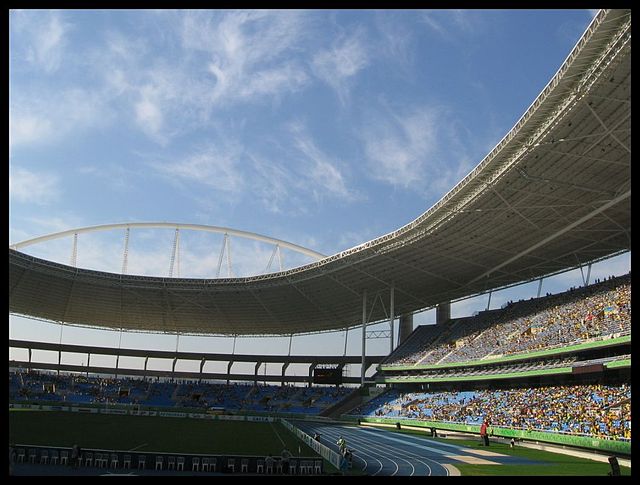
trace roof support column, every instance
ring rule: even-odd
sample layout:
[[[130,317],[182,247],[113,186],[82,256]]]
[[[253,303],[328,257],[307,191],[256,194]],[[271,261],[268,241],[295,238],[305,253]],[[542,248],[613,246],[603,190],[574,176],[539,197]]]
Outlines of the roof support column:
[[[61,374],[60,373],[60,371],[62,348],[62,340],[64,323],[62,320],[60,323],[60,331],[59,342],[60,348],[58,352],[58,366],[57,375]]]
[[[585,282],[585,286],[587,286],[589,285],[591,269],[593,264],[589,263],[587,271],[586,281]]]
[[[444,302],[437,305],[436,310],[436,324],[438,325],[446,323],[451,317],[451,302]]]
[[[227,379],[226,384],[228,385],[230,384],[230,380],[231,368],[234,363],[234,361],[232,360],[230,360],[227,367]]]
[[[361,386],[364,386],[365,380],[366,362],[366,332],[367,316],[366,311],[367,291],[365,290],[363,291],[362,316],[362,355],[361,378]]]
[[[314,362],[309,367],[309,374],[308,387],[312,387],[313,379],[313,373],[315,369],[318,364]]]
[[[289,364],[288,362],[283,364],[281,374],[282,379],[281,380],[281,386],[284,386],[285,384],[285,373],[290,363]]]
[[[405,341],[408,336],[410,335],[413,330],[413,314],[405,314],[400,316],[399,323],[399,340],[398,345]]]
[[[255,366],[254,377],[254,385],[256,385],[257,387],[258,381],[258,375],[259,369],[262,363],[263,362],[258,361]]]
[[[535,298],[539,298],[541,294],[543,279],[545,278],[541,277],[539,280],[538,288],[537,293],[537,297]]]
[[[491,299],[492,295],[492,290],[491,292],[490,290],[488,299],[487,303],[486,310],[489,310],[490,308]]]
[[[395,311],[394,306],[395,303],[394,298],[395,294],[394,287],[393,283],[390,288],[390,354],[394,349],[394,321],[395,317],[394,312]]]
[[[202,380],[202,377],[204,366],[206,362],[206,358],[204,357],[202,357],[200,365],[200,369],[199,371],[200,375],[198,383],[199,381],[199,384]]]

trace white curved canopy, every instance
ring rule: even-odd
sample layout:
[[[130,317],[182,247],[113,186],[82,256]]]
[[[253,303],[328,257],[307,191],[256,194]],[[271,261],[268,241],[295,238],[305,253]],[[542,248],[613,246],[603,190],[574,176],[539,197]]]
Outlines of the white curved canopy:
[[[131,222],[127,223],[121,223],[98,225],[79,228],[62,231],[26,240],[10,245],[9,247],[16,250],[36,244],[77,234],[118,229],[141,228],[145,228],[149,229],[154,228],[181,229],[210,232],[231,235],[275,245],[298,252],[317,260],[324,258],[325,255],[304,247],[278,239],[251,232],[224,227],[207,225],[164,222]]]

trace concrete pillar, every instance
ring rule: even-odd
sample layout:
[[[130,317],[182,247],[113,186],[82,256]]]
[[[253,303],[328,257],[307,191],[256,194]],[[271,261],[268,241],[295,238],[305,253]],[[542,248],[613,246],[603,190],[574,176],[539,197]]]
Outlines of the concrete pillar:
[[[449,302],[439,303],[436,309],[436,324],[440,325],[446,323],[451,317],[451,303]]]
[[[399,339],[398,345],[404,342],[409,335],[410,335],[413,330],[413,314],[405,314],[400,316],[399,321],[399,330],[398,341]]]
[[[366,312],[367,292],[365,289],[363,292],[362,317],[362,355],[361,380],[361,386],[364,386],[365,382],[366,362],[366,337],[367,317]]]

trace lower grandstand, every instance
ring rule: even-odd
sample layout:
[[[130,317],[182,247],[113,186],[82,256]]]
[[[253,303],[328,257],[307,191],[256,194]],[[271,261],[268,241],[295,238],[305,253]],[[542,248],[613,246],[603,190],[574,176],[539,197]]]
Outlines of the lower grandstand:
[[[137,410],[155,408],[199,411],[212,409],[229,413],[261,413],[318,415],[337,400],[344,398],[351,390],[344,387],[328,387],[320,386],[308,387],[264,385],[249,383],[211,383],[169,378],[118,378],[111,376],[92,376],[32,370],[12,369],[9,375],[9,398],[11,403],[52,403],[70,405],[114,405]]]

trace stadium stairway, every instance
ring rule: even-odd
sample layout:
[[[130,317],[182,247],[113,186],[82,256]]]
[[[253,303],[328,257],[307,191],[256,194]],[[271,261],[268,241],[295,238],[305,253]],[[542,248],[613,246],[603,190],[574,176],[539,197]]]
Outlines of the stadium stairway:
[[[341,400],[334,404],[329,406],[319,413],[319,416],[335,419],[339,418],[343,414],[361,405],[378,396],[383,390],[375,388],[375,386],[367,386],[363,387],[358,387],[348,394]]]
[[[363,387],[357,387],[343,399],[334,404],[329,406],[318,415],[330,418],[337,418],[345,412],[358,406],[364,402]]]

